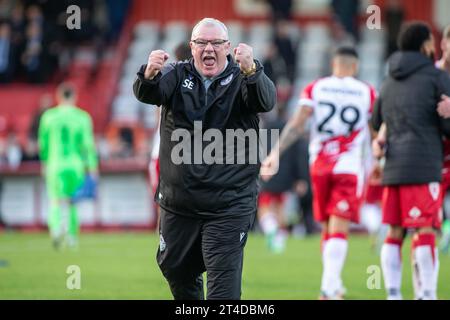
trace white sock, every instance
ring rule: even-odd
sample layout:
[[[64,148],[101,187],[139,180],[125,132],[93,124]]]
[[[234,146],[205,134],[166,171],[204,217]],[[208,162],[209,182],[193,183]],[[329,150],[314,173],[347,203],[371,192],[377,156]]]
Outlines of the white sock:
[[[322,280],[321,291],[327,295],[332,296],[336,295],[340,290],[342,286],[341,274],[346,257],[347,254],[348,244],[347,240],[344,238],[340,238],[331,236],[327,241],[323,251],[323,271]]]
[[[323,265],[325,260],[324,255],[325,249],[328,241],[328,235],[325,240],[322,236],[321,245],[321,253],[322,263]]]
[[[434,266],[435,266],[434,271],[434,276],[433,291],[435,295],[435,299],[437,299],[438,282],[439,274],[439,269],[440,265],[439,260],[439,251],[437,247],[434,248],[435,255]]]
[[[436,281],[436,269],[435,265],[433,261],[433,255],[432,251],[436,250],[428,245],[420,245],[415,248],[414,253],[417,264],[419,271],[419,277],[421,285],[421,291],[424,299],[436,299],[435,285]]]
[[[388,299],[401,299],[401,294],[400,290],[401,286],[402,269],[401,252],[401,246],[398,244],[388,243],[384,243],[381,250],[381,262],[384,279],[385,287],[388,293]]]
[[[275,234],[278,229],[278,222],[274,214],[270,212],[268,212],[260,218],[260,225],[262,230],[265,235],[274,234]]]
[[[411,256],[412,268],[412,276],[414,293],[414,297],[416,300],[422,297],[421,286],[420,280],[418,267],[414,252],[413,252]]]
[[[276,242],[285,243],[289,235],[287,231],[283,229],[279,229],[276,234],[275,239]]]

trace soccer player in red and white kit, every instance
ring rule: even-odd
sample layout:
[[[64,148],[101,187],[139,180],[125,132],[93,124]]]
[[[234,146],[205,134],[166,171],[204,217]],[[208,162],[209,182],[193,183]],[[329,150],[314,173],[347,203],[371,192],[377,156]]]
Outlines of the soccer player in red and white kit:
[[[442,170],[441,193],[440,202],[441,200],[441,208],[433,226],[437,230],[441,228],[441,223],[443,216],[443,203],[446,192],[450,187],[450,140],[445,138],[444,139],[444,161]],[[450,75],[450,25],[444,29],[441,42],[442,58],[435,63],[436,68],[446,71]],[[420,279],[418,262],[414,253],[417,246],[417,241],[413,241],[412,252],[411,257],[414,291],[416,299],[421,299],[423,295],[423,284]],[[439,114],[444,118],[450,118],[450,98],[443,94],[437,108]],[[441,247],[444,250],[450,240],[450,221],[448,218],[444,222],[442,233]],[[434,251],[434,265],[435,279],[433,288],[433,292],[437,291],[437,279],[439,271],[439,258],[438,260],[439,251],[435,246]],[[379,133],[378,138],[374,146],[375,153],[379,153],[380,158],[382,156],[381,151],[378,146],[380,143],[384,144],[386,140],[385,131],[383,135]],[[435,297],[435,293],[431,295]]]
[[[312,118],[309,149],[310,157],[310,170],[313,193],[314,218],[323,225],[322,246],[322,255],[323,269],[320,299],[340,299],[344,296],[341,275],[348,249],[347,237],[351,221],[358,222],[358,215],[363,189],[365,170],[366,145],[370,135],[369,120],[376,93],[373,87],[354,78],[358,69],[358,55],[352,47],[341,47],[334,53],[332,61],[332,75],[315,81],[305,87],[301,95],[300,108],[288,123],[282,133],[278,144],[264,161],[261,168],[261,177],[266,180],[270,179],[268,172],[274,172],[278,166],[278,157],[303,133],[306,121]]]
[[[399,51],[389,58],[389,76],[383,84],[372,118],[373,127],[378,130],[384,122],[387,134],[378,136],[373,146],[376,153],[382,154],[377,145],[386,145],[385,156],[386,160],[383,172],[383,185],[385,185],[382,202],[384,223],[389,224],[389,231],[381,252],[381,260],[388,299],[402,299],[401,288],[402,269],[401,248],[407,229],[415,229],[412,241],[412,261],[416,269],[413,273],[415,294],[417,299],[436,299],[437,278],[439,261],[435,247],[435,237],[434,228],[438,228],[440,223],[438,214],[440,209],[442,195],[440,186],[442,163],[442,135],[450,136],[450,121],[439,118],[436,107],[440,102],[441,95],[450,94],[450,78],[444,73],[434,68],[434,38],[428,25],[420,22],[404,25],[399,37]]]

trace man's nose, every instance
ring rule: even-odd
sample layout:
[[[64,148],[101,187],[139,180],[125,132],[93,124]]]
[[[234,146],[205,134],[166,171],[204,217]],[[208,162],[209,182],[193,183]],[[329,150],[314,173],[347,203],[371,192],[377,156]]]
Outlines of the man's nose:
[[[205,51],[214,51],[214,48],[212,44],[210,44],[212,43],[208,41],[206,47],[205,46]]]

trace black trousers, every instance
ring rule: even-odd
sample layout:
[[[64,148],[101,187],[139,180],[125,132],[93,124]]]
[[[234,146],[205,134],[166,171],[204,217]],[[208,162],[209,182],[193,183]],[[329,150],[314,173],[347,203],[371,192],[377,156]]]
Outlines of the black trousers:
[[[229,299],[238,300],[241,296],[241,284],[243,261],[243,252],[247,239],[248,232],[251,228],[255,218],[255,213],[244,216],[230,217],[211,219],[193,218],[171,213],[161,208],[159,225],[160,243],[157,253],[157,262],[170,287],[172,294],[176,300],[204,300],[202,273],[207,272],[207,299]]]

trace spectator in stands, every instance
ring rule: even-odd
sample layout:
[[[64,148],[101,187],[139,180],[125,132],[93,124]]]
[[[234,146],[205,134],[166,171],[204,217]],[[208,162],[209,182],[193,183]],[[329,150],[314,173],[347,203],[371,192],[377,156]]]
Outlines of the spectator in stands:
[[[386,5],[384,14],[387,31],[387,35],[386,58],[387,58],[393,53],[398,50],[397,43],[398,36],[400,32],[402,24],[405,18],[405,14],[403,6],[400,0],[389,0]]]
[[[31,4],[26,10],[26,15],[27,23],[29,24],[36,23],[42,28],[40,29],[44,29],[45,25],[45,19],[41,7],[36,4]]]
[[[43,44],[43,31],[39,23],[36,21],[31,23],[27,26],[25,46],[21,58],[22,65],[27,77],[28,81],[32,83],[40,83],[44,82],[47,78],[46,58],[44,49]]]
[[[268,47],[265,58],[264,57],[263,65],[266,75],[273,81],[277,89],[277,93],[278,103],[283,107],[291,96],[292,86],[294,79],[295,70],[289,70],[289,67],[286,61],[280,53],[279,49],[280,50],[275,41],[273,41]],[[296,68],[291,65],[290,69],[291,68]]]
[[[148,147],[147,135],[141,124],[137,122],[121,121],[111,121],[106,132],[106,137],[108,144],[108,153],[111,158],[124,158],[143,157],[147,157],[149,152]]]
[[[38,132],[40,120],[43,113],[54,105],[52,96],[49,94],[44,94],[40,99],[38,108],[35,112],[31,120],[30,126],[28,130],[28,137],[23,153],[22,161],[35,161],[39,160],[38,149]]]
[[[267,76],[273,81],[276,86],[279,78],[284,76],[287,72],[286,71],[286,66],[283,59],[279,56],[278,50],[275,44],[271,43],[268,47],[263,63],[264,70]]]
[[[289,22],[286,20],[278,20],[275,25],[275,32],[273,41],[277,48],[277,50],[284,61],[286,68],[286,73],[287,77],[291,84],[294,82],[296,74],[295,75],[296,67],[296,53],[297,43],[294,44],[290,36],[289,31]]]
[[[269,44],[268,50],[264,59],[263,64],[264,70],[266,74],[274,83],[276,87],[277,91],[277,96],[278,102],[281,106],[285,105],[290,96],[292,86],[290,82],[287,77],[287,67],[284,61],[278,53],[278,50],[275,44]]]
[[[25,39],[26,22],[24,14],[24,8],[21,3],[17,3],[12,10],[10,20],[9,20],[11,27],[11,38],[13,45],[16,49],[23,47],[23,43]]]
[[[0,0],[0,19],[6,19],[10,16],[12,9],[14,5],[15,0]]]
[[[358,18],[359,4],[359,0],[331,0],[331,6],[334,14],[337,19],[343,27],[346,32],[353,36],[353,37],[357,42],[359,38],[359,34],[358,25],[359,27]]]
[[[109,29],[109,33],[107,38],[109,41],[113,41],[117,40],[125,20],[127,14],[129,10],[131,1],[129,0],[105,0],[105,2],[107,9],[110,27]]]
[[[290,20],[292,17],[292,7],[293,1],[291,0],[267,0],[267,1],[271,8],[273,22],[275,22],[279,20]]]
[[[15,60],[14,59],[15,55],[14,48],[11,41],[11,29],[8,23],[4,22],[0,22],[0,83],[7,83],[11,81],[14,73]]]
[[[134,153],[133,147],[135,138],[133,132],[132,128],[128,127],[123,127],[119,129],[119,149],[116,155],[117,157],[124,158],[128,158],[133,157]]]

